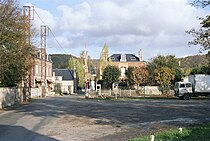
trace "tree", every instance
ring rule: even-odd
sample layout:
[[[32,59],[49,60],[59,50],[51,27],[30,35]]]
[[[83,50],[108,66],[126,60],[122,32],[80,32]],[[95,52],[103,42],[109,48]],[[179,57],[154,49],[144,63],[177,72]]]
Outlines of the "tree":
[[[104,81],[105,87],[108,88],[112,88],[112,84],[116,82],[118,82],[120,75],[121,74],[119,68],[116,68],[118,67],[108,65],[104,70],[103,73],[102,77]]]
[[[146,68],[144,67],[135,67],[131,74],[131,78],[130,78],[133,83],[137,85],[137,89],[138,91],[138,87],[142,84],[145,83],[148,76],[148,72]]]
[[[170,67],[161,67],[159,68],[158,68],[154,70],[155,74],[155,79],[159,85],[160,87],[161,92],[164,94],[168,94],[169,90],[170,92],[171,81],[174,80],[175,76],[175,72],[174,70],[169,68]]]
[[[210,32],[209,26],[210,28],[210,15],[208,15],[204,18],[199,18],[201,21],[201,28],[197,30],[196,29],[192,29],[189,31],[185,31],[190,34],[194,37],[194,40],[189,42],[188,44],[191,45],[200,45],[203,47],[199,49],[201,50],[199,51],[208,50],[210,49],[210,34],[209,30]],[[203,8],[208,6],[209,4],[210,6],[210,0],[195,0],[193,3],[193,5],[197,7],[201,7]]]
[[[128,67],[128,69],[127,69],[125,74],[127,78],[127,82],[129,86],[133,86],[134,84],[134,82],[132,80],[132,76],[134,69],[134,67]]]
[[[77,78],[77,83],[80,88],[84,87],[85,79],[84,64],[84,62],[82,58],[80,58],[70,57],[69,62],[68,68],[71,69],[75,69]]]
[[[109,52],[107,44],[105,43],[100,55],[100,77],[101,79],[101,74],[102,76],[104,70],[108,64],[109,64],[108,59]]]
[[[148,72],[150,75],[148,77],[148,84],[151,85],[156,85],[158,84],[156,79],[155,78],[156,72],[155,74],[154,70],[158,70],[158,69],[163,67],[167,67],[174,71],[175,71],[175,77],[172,81],[171,79],[171,83],[173,83],[177,81],[180,81],[182,77],[182,73],[181,69],[179,65],[179,60],[172,55],[164,56],[158,55],[160,56],[158,56],[154,58],[148,63],[147,68]]]
[[[26,33],[26,19],[23,15],[19,14],[22,13],[18,10],[20,9],[18,4],[16,0],[3,0],[1,1],[0,10],[0,86],[16,86],[22,79],[26,77],[27,74],[31,68],[33,64],[31,63],[30,59],[34,52],[33,48],[28,43],[27,39],[29,38],[31,39],[34,35],[34,31],[33,31],[29,34]]]

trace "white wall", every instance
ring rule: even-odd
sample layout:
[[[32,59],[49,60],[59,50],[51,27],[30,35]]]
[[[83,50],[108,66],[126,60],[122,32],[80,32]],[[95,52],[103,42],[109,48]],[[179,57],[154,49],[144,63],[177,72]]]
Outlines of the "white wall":
[[[64,93],[73,94],[74,92],[74,81],[61,81],[61,89],[62,93]],[[69,88],[70,86],[70,90],[69,92]]]
[[[14,88],[0,88],[0,109],[3,109],[5,107],[11,106],[15,104],[15,103],[19,101],[20,97],[19,96],[18,89]]]

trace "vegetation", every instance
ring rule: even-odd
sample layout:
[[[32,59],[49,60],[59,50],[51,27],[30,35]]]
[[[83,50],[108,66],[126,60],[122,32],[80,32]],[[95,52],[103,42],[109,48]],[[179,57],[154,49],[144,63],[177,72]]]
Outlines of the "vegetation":
[[[155,75],[155,79],[159,85],[160,86],[160,90],[163,94],[167,94],[169,93],[172,80],[174,80],[175,76],[175,72],[174,69],[170,69],[169,67],[161,67],[154,70]]]
[[[145,84],[146,80],[148,76],[148,72],[145,67],[140,67],[142,68],[138,67],[134,67],[136,68],[131,68],[126,72],[128,73],[126,73],[128,77],[131,84],[136,84],[137,88],[138,90],[138,88],[141,84]]]
[[[196,29],[192,29],[189,31],[186,32],[190,34],[194,37],[194,40],[189,42],[189,45],[200,45],[203,47],[199,50],[201,51],[205,50],[209,50],[210,48],[210,37],[209,39],[210,34],[209,30],[210,24],[210,15],[208,15],[204,18],[199,18],[201,21],[201,28],[197,30]],[[199,7],[205,8],[206,7],[210,5],[210,0],[195,0],[193,3],[194,6]]]
[[[189,141],[208,141],[210,138],[210,133],[209,135],[210,129],[210,123],[207,124],[199,125],[198,125],[194,127],[184,128],[182,129],[182,133],[180,133],[178,129],[171,130],[167,131],[159,132],[154,134],[155,138],[156,141]],[[148,136],[139,137],[139,138],[132,139],[129,141],[148,141],[150,137]]]
[[[133,86],[135,84],[132,80],[132,76],[134,69],[134,67],[128,67],[128,69],[127,69],[125,74],[127,78],[127,82],[129,86]]]
[[[104,70],[103,73],[102,77],[104,81],[104,84],[106,88],[112,88],[112,84],[116,82],[118,82],[118,80],[120,76],[120,74],[121,74],[119,69],[117,67],[108,65]]]
[[[105,43],[100,55],[100,74],[101,76],[103,72],[106,67],[107,65],[108,67],[108,58],[109,52],[107,44]]]
[[[51,55],[51,59],[53,63],[52,68],[55,69],[67,69],[69,64],[67,63],[69,63],[69,59],[71,58],[75,58],[75,59],[77,58],[72,55],[60,54],[51,54],[50,57]]]
[[[24,15],[21,15],[20,8],[16,0],[3,0],[1,1],[0,10],[0,86],[16,86],[21,80],[26,78],[27,74],[31,68],[33,64],[32,63],[31,57],[34,53],[33,49],[29,43],[30,43],[35,34],[34,30],[32,30],[31,25],[26,25],[29,23]],[[29,32],[30,28],[31,30],[29,34]]]
[[[147,68],[148,71],[150,75],[149,74],[148,80],[148,84],[151,85],[158,85],[160,84],[157,79],[156,76],[157,78],[157,72],[160,71],[165,70],[163,69],[169,68],[171,72],[175,72],[175,78],[173,75],[169,76],[173,78],[170,78],[170,83],[172,84],[177,81],[180,81],[182,77],[182,73],[181,69],[179,65],[179,60],[174,56],[170,55],[166,56],[160,56],[160,55],[154,58],[148,63]]]
[[[82,88],[83,86],[84,88],[85,78],[84,63],[82,58],[78,58],[70,57],[69,62],[68,68],[71,69],[75,70],[76,71],[77,81],[78,87]]]

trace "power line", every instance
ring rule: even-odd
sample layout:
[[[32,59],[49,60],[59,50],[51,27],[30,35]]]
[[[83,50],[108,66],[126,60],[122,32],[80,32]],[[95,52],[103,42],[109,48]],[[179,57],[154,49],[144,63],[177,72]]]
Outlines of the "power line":
[[[68,54],[67,53],[61,45],[55,36],[55,35],[49,26],[48,27],[48,28],[54,39],[58,45],[64,52],[64,53]],[[42,21],[42,19],[36,11],[34,8],[35,13],[38,17],[42,23],[42,24],[46,25],[46,23],[45,23],[43,19]]]

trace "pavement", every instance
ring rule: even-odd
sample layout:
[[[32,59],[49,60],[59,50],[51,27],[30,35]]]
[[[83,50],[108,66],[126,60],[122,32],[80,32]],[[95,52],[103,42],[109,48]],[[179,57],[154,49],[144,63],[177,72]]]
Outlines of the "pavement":
[[[18,107],[12,110],[4,111],[0,111],[0,140],[7,141],[83,141],[107,141],[111,140],[116,141],[121,141],[136,137],[140,135],[151,134],[157,131],[188,126],[200,123],[210,122],[210,101],[207,99],[196,99],[187,101],[176,99],[155,99],[133,100],[106,100],[84,99],[84,95],[74,95],[70,96],[49,97],[42,99],[38,99],[32,100],[29,104]]]

